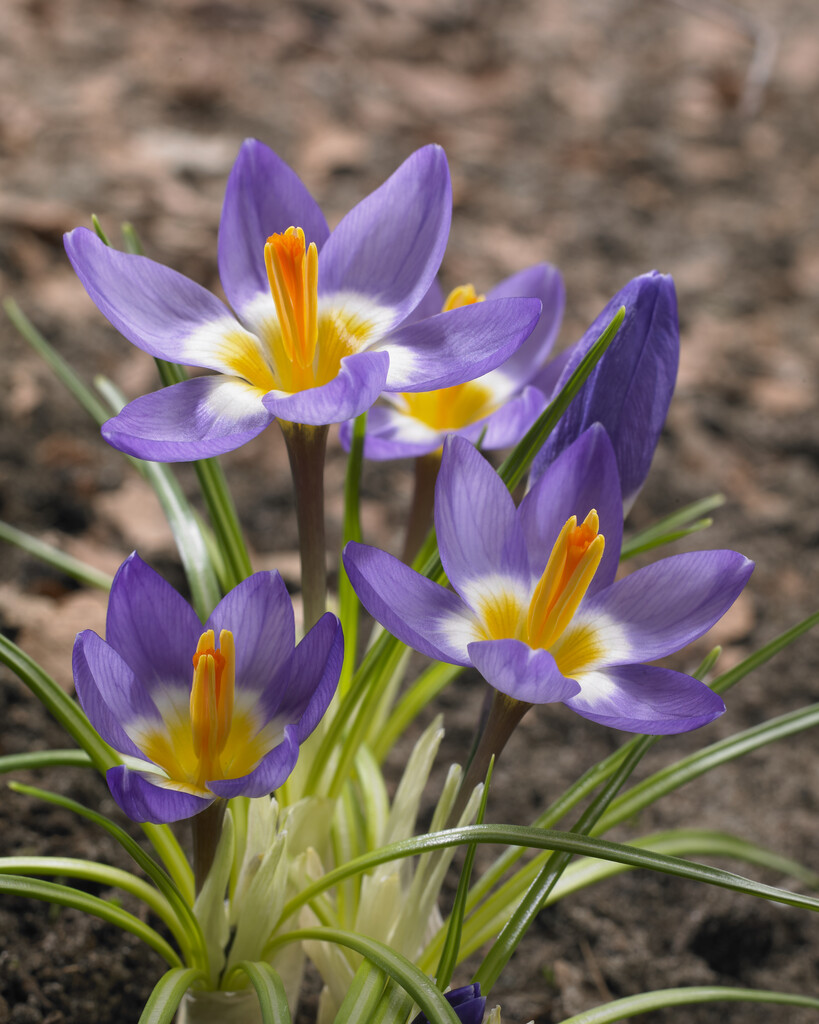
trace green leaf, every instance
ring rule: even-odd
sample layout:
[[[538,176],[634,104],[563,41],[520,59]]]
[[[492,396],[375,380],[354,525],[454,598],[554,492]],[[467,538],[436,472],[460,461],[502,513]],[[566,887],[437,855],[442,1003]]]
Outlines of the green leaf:
[[[520,483],[536,455],[593,370],[615,338],[625,317],[626,308],[621,306],[601,335],[583,358],[560,392],[551,402],[521,441],[502,464],[498,472],[511,492]]]
[[[359,968],[334,1019],[333,1024],[359,1024],[370,1021],[384,991],[386,979],[383,971],[373,965],[369,960],[365,960]]]
[[[342,548],[350,541],[360,541],[362,537],[359,512],[360,506],[360,486],[367,415],[366,411],[354,420],[345,480],[343,533]],[[342,558],[340,556],[338,575],[339,615],[345,640],[345,655],[339,685],[339,696],[343,697],[350,687],[357,652],[360,603],[347,575]]]
[[[364,936],[331,928],[317,927],[296,930],[276,937],[266,947],[264,956],[268,957],[280,947],[291,942],[311,940],[335,943],[351,949],[363,956],[407,991],[432,1024],[459,1024],[457,1016],[431,979],[409,960],[380,942]]]
[[[46,362],[61,382],[93,419],[100,425],[111,416],[106,407],[66,361],[36,328],[12,298],[6,298],[3,303],[6,314],[21,335],[41,358]]]
[[[592,834],[601,834],[621,822],[633,816],[671,791],[725,763],[743,756],[767,744],[778,741],[819,725],[819,702],[781,716],[719,741],[660,770],[642,781],[614,800],[594,828]]]
[[[166,972],[154,988],[137,1024],[171,1024],[179,1004],[187,991],[199,982],[204,982],[204,976],[202,972],[193,968],[177,967]]]
[[[570,861],[571,852],[556,849],[550,856],[518,906],[512,914],[488,952],[474,977],[474,981],[480,982],[482,994],[487,995],[536,917],[544,903]],[[571,831],[580,835],[587,835],[654,741],[654,737],[641,737],[582,814]]]
[[[761,1004],[766,1003],[819,1009],[819,999],[783,992],[714,986],[692,986],[644,993],[615,1000],[603,1006],[588,1010],[564,1019],[560,1024],[609,1024],[630,1017],[666,1007],[715,1002],[747,1002]]]
[[[757,845],[724,833],[705,830],[681,830],[652,834],[635,840],[628,845],[670,855],[685,857],[704,855],[728,857],[764,867],[795,878],[808,887],[815,888],[819,885],[819,876],[795,862]],[[540,854],[487,898],[468,919],[461,957],[467,957],[496,936],[546,860],[546,854]],[[579,890],[631,869],[627,866],[588,858],[581,858],[569,865],[545,902],[549,906]],[[442,930],[419,961],[419,966],[425,967],[443,943]]]
[[[113,578],[107,573],[100,571],[83,561],[65,553],[55,546],[14,527],[0,520],[0,539],[12,544],[60,572],[86,585],[109,591]]]
[[[17,792],[37,798],[75,813],[99,826],[114,838],[151,879],[168,901],[183,926],[184,932],[188,936],[194,965],[203,969],[207,962],[203,935],[191,908],[193,889],[192,872],[189,880],[190,890],[189,894],[177,887],[176,881],[119,826],[108,818],[67,797],[17,782],[9,782],[9,788]],[[175,843],[175,840],[167,826],[152,825],[149,832],[145,824],[143,828],[150,837],[154,834],[164,838],[166,831]],[[190,872],[180,848],[179,855]]]
[[[234,970],[244,972],[249,978],[256,991],[264,1024],[291,1024],[291,1016],[283,983],[278,973],[269,963],[263,961],[255,962],[244,960],[235,965]]]
[[[71,748],[28,752],[17,754],[0,756],[0,774],[16,771],[65,766],[76,767],[93,767],[93,763],[90,757],[85,751]]]
[[[327,873],[306,887],[285,904],[279,920],[286,920],[301,907],[329,888],[354,875],[368,871],[381,864],[434,850],[473,843],[519,846],[534,849],[565,852],[661,872],[812,911],[819,911],[819,899],[754,881],[724,870],[638,849],[628,845],[563,831],[511,825],[471,825],[415,837],[392,844],[363,855]]]
[[[162,936],[136,917],[107,901],[72,888],[47,881],[9,874],[0,874],[0,892],[39,900],[76,909],[100,918],[123,930],[135,935],[161,956],[173,967],[182,966],[178,954]]]
[[[78,878],[92,881],[104,886],[118,888],[130,893],[147,904],[172,932],[182,948],[190,945],[180,921],[173,911],[167,899],[155,888],[139,877],[130,872],[93,861],[73,858],[42,856],[19,856],[15,857],[0,857],[0,874],[33,875]]]
[[[725,497],[721,494],[715,494],[688,505],[624,540],[621,550],[620,560],[625,560],[638,554],[710,526],[712,521],[707,515],[725,504]]]
[[[66,694],[38,663],[6,637],[0,634],[0,661],[10,668],[44,706],[87,753],[97,770],[103,773],[110,767],[121,762],[119,755],[101,739],[78,704]]]
[[[408,726],[431,701],[464,670],[463,666],[455,665],[439,662],[433,662],[418,677],[407,690],[398,702],[384,725],[371,739],[375,756],[379,762],[383,761],[395,743],[406,731]]]
[[[738,665],[716,678],[710,685],[718,694],[723,694],[730,688],[751,672],[765,663],[782,650],[819,623],[819,611],[817,611],[777,637],[745,659]]]
[[[127,457],[137,470],[150,484],[156,493],[173,534],[191,592],[192,603],[200,619],[204,621],[219,601],[222,595],[207,543],[198,517],[185,496],[169,465]],[[110,404],[113,413],[117,413],[127,404],[124,397],[108,378],[98,376],[95,380],[97,388]]]
[[[436,974],[436,984],[444,992],[450,984],[454,970],[459,960],[466,903],[477,846],[474,842],[468,847],[446,933],[443,947]],[[495,759],[493,754],[489,764],[476,820],[476,824],[483,824],[490,785]]]

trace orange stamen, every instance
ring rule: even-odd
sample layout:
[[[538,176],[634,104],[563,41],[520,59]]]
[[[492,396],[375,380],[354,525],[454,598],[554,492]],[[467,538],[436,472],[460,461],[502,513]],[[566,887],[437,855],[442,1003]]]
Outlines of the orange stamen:
[[[289,360],[303,370],[312,365],[318,340],[317,307],[318,256],[315,242],[306,247],[304,232],[301,228],[291,227],[284,232],[271,235],[265,244],[265,262],[272,295],[275,303],[285,351]]]

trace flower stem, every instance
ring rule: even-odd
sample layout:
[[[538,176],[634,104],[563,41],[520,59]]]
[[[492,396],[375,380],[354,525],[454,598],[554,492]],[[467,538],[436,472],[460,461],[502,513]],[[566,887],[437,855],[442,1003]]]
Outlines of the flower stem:
[[[203,811],[191,819],[193,843],[193,857],[195,892],[198,895],[202,888],[212,865],[221,834],[226,805],[226,800],[217,799]]]
[[[449,827],[454,827],[463,811],[475,786],[485,781],[490,761],[494,755],[496,762],[512,733],[532,704],[517,700],[493,689],[491,703],[482,732],[469,762],[454,805],[449,817]]]
[[[304,624],[305,632],[315,624],[326,609],[327,583],[325,548],[323,479],[326,444],[329,429],[327,425],[316,426],[280,421],[288,452],[294,485],[299,536]]]
[[[418,552],[432,524],[435,486],[441,462],[441,450],[416,458],[414,488],[402,558],[406,564],[411,564]]]

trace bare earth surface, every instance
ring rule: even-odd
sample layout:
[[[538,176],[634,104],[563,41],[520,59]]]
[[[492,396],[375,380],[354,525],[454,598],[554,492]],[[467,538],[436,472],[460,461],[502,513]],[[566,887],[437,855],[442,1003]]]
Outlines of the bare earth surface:
[[[388,0],[267,3],[263,0],[4,0],[0,24],[0,293],[13,296],[86,379],[105,372],[132,397],[155,386],[151,361],[118,336],[94,309],[64,258],[60,235],[97,213],[113,238],[122,219],[134,221],[149,254],[216,290],[215,237],[225,179],[243,137],[258,136],[298,169],[332,223],[421,144],[439,141],[449,154],[455,193],[453,232],[443,270],[446,287],[471,280],[479,290],[532,263],[547,259],[562,268],[569,292],[563,345],[577,337],[612,293],[637,273],[657,266],[677,281],[683,341],[678,391],[651,476],[630,520],[639,527],[697,497],[720,490],[728,499],[708,537],[681,545],[734,546],[758,562],[748,591],[710,640],[723,643],[726,667],[816,608],[819,585],[819,433],[817,429],[819,278],[817,103],[819,99],[819,12],[813,0],[652,2],[633,0]],[[641,873],[620,876],[546,911],[493,992],[509,1022],[552,1022],[612,997],[654,988],[699,984],[744,985],[816,994],[819,924],[811,914]],[[133,547],[178,585],[172,541],[150,494],[2,319],[4,370],[0,384],[0,516],[112,571]],[[131,1024],[163,969],[159,958],[103,922],[5,897],[0,902],[0,1024]],[[616,839],[681,826],[725,830],[815,867],[819,777],[815,737],[806,733],[696,781],[617,833]],[[568,783],[620,742],[621,737],[554,706],[529,714],[497,770],[489,817],[527,823]],[[105,600],[5,546],[0,579],[0,626],[70,688],[70,649],[79,628],[103,628]],[[295,530],[283,444],[275,428],[226,461],[258,568],[277,568],[296,587]],[[818,639],[809,637],[730,693],[728,714],[701,733],[660,742],[640,769],[644,774],[706,743],[817,699]],[[91,857],[126,866],[114,845],[67,814],[0,790],[0,854],[43,853]],[[67,744],[34,699],[5,671],[0,678],[0,754]],[[410,480],[406,466],[368,468],[363,521],[368,540],[398,549]],[[809,1022],[816,1013],[737,1004],[655,1013],[646,1022]],[[461,756],[481,700],[479,681],[467,678],[444,696],[449,758]],[[103,783],[80,770],[37,774],[37,782],[119,817]],[[338,539],[343,459],[332,449],[327,478],[332,540]],[[727,867],[795,888],[794,880],[729,862]],[[691,669],[710,644],[705,641],[676,664]]]

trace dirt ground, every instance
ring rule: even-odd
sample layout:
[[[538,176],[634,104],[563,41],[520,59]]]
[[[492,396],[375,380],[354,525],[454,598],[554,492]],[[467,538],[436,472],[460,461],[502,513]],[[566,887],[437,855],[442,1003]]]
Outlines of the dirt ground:
[[[628,0],[289,0],[4,0],[0,23],[0,293],[13,296],[86,379],[103,372],[133,396],[154,387],[152,361],[117,336],[93,307],[63,256],[61,234],[97,213],[111,236],[123,219],[134,222],[150,255],[216,289],[215,237],[225,180],[242,138],[255,135],[278,151],[301,175],[333,223],[418,146],[435,141],[446,147],[455,186],[453,230],[443,269],[445,287],[471,280],[479,290],[536,261],[550,260],[565,274],[569,301],[561,343],[572,341],[627,279],[654,266],[675,276],[679,295],[683,349],[678,388],[653,471],[629,522],[638,527],[702,495],[721,490],[728,499],[708,537],[681,546],[733,546],[758,562],[750,587],[711,639],[723,643],[726,666],[816,609],[819,588],[819,340],[819,142],[819,10],[814,1]],[[811,914],[643,873],[632,872],[545,911],[493,993],[509,1022],[554,1022],[613,996],[690,984],[744,985],[816,994],[819,924]],[[179,584],[170,536],[147,490],[1,318],[5,372],[0,379],[0,516],[112,571],[132,548]],[[135,1022],[162,966],[157,957],[106,924],[6,897],[0,903],[0,1024],[110,1024]],[[804,734],[696,781],[617,833],[616,839],[679,826],[724,829],[815,867],[819,777],[815,737]],[[570,781],[622,739],[559,708],[543,708],[525,718],[496,775],[490,818],[527,823]],[[5,546],[0,571],[0,626],[68,687],[73,636],[82,627],[103,628],[105,600]],[[295,532],[283,444],[275,428],[225,460],[258,568],[276,568],[296,583]],[[817,699],[818,638],[810,636],[730,693],[728,714],[704,731],[658,743],[643,765],[646,773],[720,737]],[[82,856],[123,864],[117,848],[64,813],[1,791],[0,855],[29,852]],[[66,744],[64,737],[16,681],[0,675],[0,754]],[[397,549],[410,482],[407,465],[367,468],[364,511],[366,539]],[[651,1022],[807,1024],[816,1013],[729,1003],[646,1015]],[[449,757],[460,756],[481,701],[477,681],[467,678],[444,695]],[[39,772],[37,782],[117,815],[105,786],[86,771]],[[343,459],[333,447],[328,468],[330,531],[337,540]],[[728,863],[777,885],[794,881]],[[692,668],[706,644],[676,663]]]

